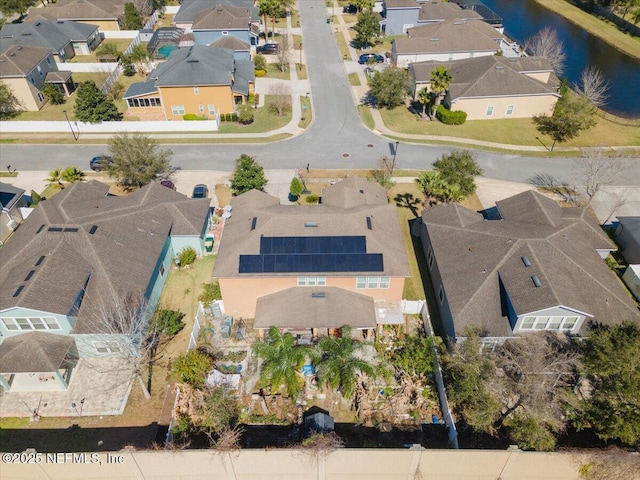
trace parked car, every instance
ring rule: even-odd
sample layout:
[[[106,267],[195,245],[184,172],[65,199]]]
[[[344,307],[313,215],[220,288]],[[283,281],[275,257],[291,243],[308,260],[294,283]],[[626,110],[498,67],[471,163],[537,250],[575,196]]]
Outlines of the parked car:
[[[94,171],[99,172],[106,168],[106,167],[113,162],[112,157],[103,155],[101,156],[97,156],[93,157],[90,161],[90,169]]]
[[[209,194],[207,185],[201,184],[196,184],[193,190],[192,197],[193,198],[208,198],[208,194]]]
[[[371,61],[375,60],[375,62],[380,63],[384,62],[384,57],[381,55],[373,53],[365,53],[360,55],[358,62],[360,64],[366,64],[370,62]]]
[[[171,189],[174,190],[176,190],[176,186],[175,185],[172,181],[168,180],[162,180],[160,183],[161,185]]]
[[[267,43],[267,44],[260,46],[256,47],[256,52],[260,54],[278,54],[279,52],[279,44],[275,43]]]
[[[359,11],[358,10],[357,6],[350,4],[348,5],[343,7],[343,13],[350,14],[355,14]]]

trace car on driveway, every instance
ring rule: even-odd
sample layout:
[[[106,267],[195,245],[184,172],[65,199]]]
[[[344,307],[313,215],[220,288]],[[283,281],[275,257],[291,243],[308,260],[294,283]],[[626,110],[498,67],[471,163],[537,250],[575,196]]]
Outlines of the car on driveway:
[[[279,53],[279,44],[275,43],[267,43],[267,44],[260,46],[256,47],[256,52],[260,54],[274,54],[274,55]]]
[[[361,54],[358,60],[359,65],[360,64],[366,64],[372,62],[380,63],[384,62],[384,57],[381,55],[373,53],[363,53],[365,54]]]
[[[194,187],[192,195],[192,198],[208,198],[209,192],[208,193],[208,188],[206,185],[202,184],[198,184],[194,186]]]
[[[104,170],[107,166],[113,162],[112,157],[103,155],[101,156],[97,156],[93,157],[90,161],[90,166],[91,170],[98,172]]]
[[[348,14],[355,14],[359,11],[358,10],[357,6],[350,4],[343,7],[343,13]]]

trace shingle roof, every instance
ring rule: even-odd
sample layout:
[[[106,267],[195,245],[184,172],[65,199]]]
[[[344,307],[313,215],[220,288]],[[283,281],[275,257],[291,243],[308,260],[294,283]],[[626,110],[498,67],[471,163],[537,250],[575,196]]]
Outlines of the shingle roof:
[[[9,77],[23,77],[31,71],[38,64],[53,51],[49,48],[26,46],[12,46],[0,55],[0,78]]]
[[[376,328],[376,318],[373,298],[337,287],[294,287],[257,298],[255,321],[253,325],[256,328],[267,328],[274,326],[281,328],[338,328],[345,325],[349,325],[353,328]]]
[[[438,23],[427,24],[412,28],[407,31],[409,38],[399,38],[394,41],[397,53],[401,54],[416,53],[468,52],[498,51],[499,46],[496,40],[505,38],[502,34],[484,22],[472,20],[467,22],[457,19]]]
[[[0,31],[0,52],[12,45],[20,45],[37,46],[50,48],[57,52],[61,51],[71,42],[85,41],[98,30],[98,26],[69,21],[44,20],[40,20],[32,23],[13,23],[3,25]]]
[[[333,185],[328,186],[323,190],[322,201],[323,205],[330,205],[345,209],[363,205],[386,205],[388,202],[386,190],[376,183],[370,182],[361,177],[352,176],[346,179]]]
[[[441,65],[445,66],[452,78],[449,88],[449,95],[452,100],[467,97],[481,97],[519,95],[557,94],[554,83],[546,84],[525,74],[533,72],[552,72],[551,68],[547,61],[538,57],[530,57],[527,61],[513,60],[498,56],[484,56],[481,57],[444,62],[432,61],[412,63],[409,68],[417,82],[429,82],[432,70],[436,67]]]
[[[232,217],[226,221],[213,276],[219,278],[245,278],[249,276],[292,276],[296,273],[239,274],[239,263],[240,255],[258,254],[260,250],[260,237],[282,237],[286,236],[305,237],[366,236],[366,253],[382,253],[384,270],[374,274],[402,277],[409,277],[409,268],[396,207],[386,202],[386,194],[384,203],[361,203],[344,207],[324,203],[327,197],[323,196],[323,203],[315,206],[299,205],[281,205],[278,199],[262,192],[253,190],[232,199],[233,213]],[[331,276],[353,276],[354,272],[335,272]],[[337,183],[329,189],[329,199],[335,186],[337,191],[342,188]],[[352,180],[346,183],[356,184]],[[367,220],[369,216],[370,230]]]
[[[41,19],[68,20],[116,20],[124,14],[124,5],[129,0],[58,0],[56,4],[41,8],[33,8],[24,21],[29,22],[37,21]]]
[[[434,21],[438,20],[442,21],[452,19],[482,19],[482,16],[475,11],[470,9],[466,10],[462,9],[458,4],[451,2],[444,2],[439,0],[435,1],[420,2],[419,21]]]
[[[258,10],[255,6],[253,0],[183,0],[179,9],[174,18],[174,24],[194,22],[199,12],[213,9],[220,5],[236,8],[244,8],[249,10],[251,20],[256,21],[259,19]]]
[[[30,332],[7,338],[0,346],[0,373],[41,373],[58,371],[64,362],[67,354],[74,344],[73,338],[69,336],[53,334],[44,332]]]
[[[404,8],[415,8],[417,9],[421,7],[416,0],[385,0],[385,9]]]
[[[236,51],[250,51],[250,45],[234,36],[228,35],[230,36],[223,36],[211,44],[210,47],[219,48],[230,49]]]
[[[209,207],[208,199],[194,200],[156,183],[152,183],[125,197],[107,197],[108,185],[92,181],[72,185],[45,202],[41,202],[0,251],[0,304],[4,308],[18,306],[67,315],[71,313],[73,302],[89,279],[74,331],[83,332],[92,328],[86,321],[99,310],[103,298],[125,292],[138,292],[149,284],[168,235],[200,235]]]
[[[424,226],[427,230],[455,323],[456,335],[462,333],[467,326],[480,326],[490,336],[511,336],[511,327],[502,310],[499,282],[502,281],[517,313],[523,314],[561,305],[593,316],[595,320],[607,324],[615,324],[627,319],[640,319],[637,309],[599,255],[597,249],[615,248],[584,208],[562,208],[555,202],[534,191],[529,191],[496,203],[504,219],[490,221],[484,220],[480,214],[461,215],[462,206],[442,205],[424,211],[422,217]],[[534,274],[539,278],[542,287],[536,287],[531,279]],[[524,266],[523,255],[530,259],[531,267]]]
[[[192,30],[214,30],[237,29],[242,29],[247,30],[249,27],[250,13],[247,8],[237,7],[232,7],[220,4],[210,10],[204,10],[200,11],[195,15]]]

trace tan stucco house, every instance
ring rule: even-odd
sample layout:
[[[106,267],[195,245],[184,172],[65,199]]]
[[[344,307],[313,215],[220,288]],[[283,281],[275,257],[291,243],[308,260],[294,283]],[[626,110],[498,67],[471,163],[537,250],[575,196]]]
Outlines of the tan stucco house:
[[[254,319],[253,327],[263,331],[273,325],[303,334],[323,335],[347,323],[357,330],[373,330],[378,324],[401,322],[400,304],[405,279],[410,273],[396,207],[388,203],[386,192],[382,187],[359,177],[352,177],[324,189],[321,205],[281,205],[278,199],[260,191],[253,190],[232,199],[233,215],[226,221],[213,276],[219,281],[226,314]]]
[[[466,111],[468,120],[516,118],[528,118],[542,114],[552,114],[556,103],[560,96],[557,90],[559,82],[548,61],[540,57],[529,57],[509,58],[498,56],[492,56],[447,62],[420,62],[411,64],[408,69],[409,87],[413,99],[417,99],[418,93],[424,88],[430,89],[431,73],[438,66],[444,66],[452,77],[450,85],[443,102],[449,109]]]

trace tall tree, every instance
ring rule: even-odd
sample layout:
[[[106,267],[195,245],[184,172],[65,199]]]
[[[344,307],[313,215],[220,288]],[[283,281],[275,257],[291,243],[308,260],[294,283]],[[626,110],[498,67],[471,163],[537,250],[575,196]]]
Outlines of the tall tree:
[[[608,97],[608,93],[607,93],[609,86],[601,71],[597,67],[589,65],[582,73],[578,84],[573,85],[573,89],[580,95],[588,98],[593,105],[597,107],[601,107],[606,104]]]
[[[126,133],[116,135],[109,140],[109,151],[113,161],[106,163],[106,169],[110,177],[115,177],[120,184],[127,187],[140,187],[160,178],[167,178],[171,172],[170,159],[173,151],[166,149],[160,149],[157,141],[150,137],[136,133],[131,135]]]
[[[378,14],[370,10],[366,10],[359,13],[356,25],[352,28],[356,31],[355,44],[360,48],[365,48],[372,45],[380,34],[380,27]]]
[[[427,88],[422,88],[418,93],[417,99],[418,103],[422,106],[422,111],[421,115],[424,117],[426,113],[427,104],[428,106],[432,101],[432,96],[433,96],[432,92],[429,92]]]
[[[621,325],[611,327],[600,325],[594,325],[582,345],[582,360],[591,390],[590,395],[584,400],[575,423],[579,429],[589,425],[601,439],[608,440],[616,439],[636,449],[640,447],[640,327],[634,322],[627,322]]]
[[[628,158],[618,154],[611,157],[605,156],[603,149],[596,148],[584,149],[581,157],[577,157],[575,160],[578,171],[580,185],[584,185],[588,200],[589,205],[597,193],[607,186],[614,185],[616,181],[620,180],[624,173],[631,165]]]
[[[434,68],[431,73],[430,85],[431,89],[436,95],[435,100],[435,105],[438,106],[441,102],[444,95],[449,88],[451,82],[453,78],[452,77],[444,66],[441,65]]]
[[[424,171],[426,172],[421,172],[416,181],[428,201],[432,199],[438,202],[449,203],[459,202],[465,198],[459,185],[447,183],[441,173],[437,171]]]
[[[246,154],[242,154],[236,161],[236,169],[230,180],[232,192],[234,196],[244,193],[253,189],[261,190],[267,185],[268,181],[264,175],[264,170],[262,166],[256,162],[254,158]]]
[[[370,95],[375,98],[376,104],[381,107],[392,108],[402,105],[407,95],[407,74],[405,69],[389,68],[381,72],[377,70],[374,74],[369,83],[370,91]]]
[[[100,91],[94,82],[90,81],[86,81],[79,84],[76,93],[76,103],[74,107],[74,112],[79,121],[94,123],[118,119],[120,115],[112,99]]]
[[[59,105],[64,103],[64,94],[62,90],[55,84],[48,83],[42,88],[41,92],[52,105]]]
[[[0,12],[6,17],[11,17],[16,14],[22,16],[27,13],[27,11],[37,3],[36,0],[0,0]]]
[[[364,375],[371,377],[375,376],[375,369],[365,360],[357,356],[357,352],[363,348],[364,344],[354,339],[351,334],[351,327],[343,326],[340,330],[340,336],[322,337],[319,342],[320,353],[321,357],[316,370],[319,383],[340,391],[345,398],[352,398],[358,379]]]
[[[0,119],[9,117],[14,114],[20,110],[20,104],[18,100],[13,93],[12,89],[7,85],[0,83]]]
[[[476,192],[475,177],[482,174],[482,170],[477,163],[474,154],[467,150],[456,149],[452,149],[449,154],[443,154],[439,159],[434,162],[434,169],[441,174],[442,178],[447,184],[454,185],[459,185],[461,194],[466,197]]]
[[[301,369],[308,357],[313,356],[313,351],[311,347],[304,345],[296,345],[296,338],[290,333],[281,333],[277,327],[270,327],[267,339],[256,342],[253,346],[254,353],[264,361],[261,371],[261,380],[269,384],[274,392],[282,387],[286,389],[288,395],[294,400],[301,391],[304,384],[304,379]]]
[[[545,57],[550,63],[557,76],[562,76],[564,72],[566,59],[566,55],[563,42],[559,39],[556,31],[549,27],[545,27],[531,37],[526,40],[525,45],[525,50],[531,55]]]
[[[70,166],[61,171],[61,178],[64,182],[71,183],[75,183],[79,181],[83,181],[86,176],[85,172],[81,170],[75,166]]]
[[[135,3],[127,2],[124,6],[124,13],[122,22],[124,30],[138,30],[143,27],[142,20],[140,15],[136,9]]]
[[[279,0],[259,0],[258,5],[260,15],[262,15],[264,19],[265,29],[265,41],[268,37],[268,25],[267,20],[270,16],[272,20],[272,41],[275,37],[275,19],[279,16],[282,9],[281,4]]]

